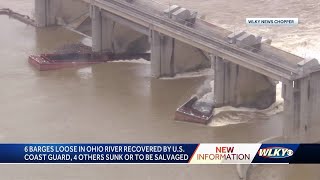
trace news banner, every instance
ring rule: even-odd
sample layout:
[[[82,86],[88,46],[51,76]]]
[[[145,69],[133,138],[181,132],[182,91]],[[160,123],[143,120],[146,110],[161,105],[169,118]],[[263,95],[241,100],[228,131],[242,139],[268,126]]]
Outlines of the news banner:
[[[311,164],[320,163],[320,144],[204,144],[199,144],[0,144],[0,164],[270,164]]]

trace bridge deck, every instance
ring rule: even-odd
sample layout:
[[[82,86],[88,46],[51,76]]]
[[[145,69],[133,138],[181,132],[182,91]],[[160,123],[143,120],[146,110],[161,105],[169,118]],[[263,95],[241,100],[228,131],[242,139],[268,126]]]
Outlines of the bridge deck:
[[[297,68],[297,63],[302,61],[304,59],[300,57],[284,51],[280,49],[274,47],[264,43],[262,45],[262,51],[256,53],[269,58],[274,58],[279,61],[283,61],[283,63],[294,68]],[[198,18],[194,27],[196,29],[199,31],[205,32],[209,35],[222,39],[227,39],[225,38],[233,32],[203,20],[199,19]],[[138,6],[145,7],[148,9],[152,9],[153,12],[158,14],[159,15],[163,15],[163,11],[164,9],[169,7],[164,5],[157,6],[157,4],[152,5],[152,1],[149,1],[149,3],[146,3],[146,1],[140,0],[136,0],[134,3],[138,5]]]
[[[304,59],[273,47],[267,44],[263,44],[260,51],[256,52],[253,52],[240,48],[233,44],[229,44],[226,40],[226,38],[231,32],[227,30],[198,19],[194,27],[188,27],[172,20],[162,13],[166,7],[152,3],[154,1],[136,0],[132,3],[127,3],[126,1],[112,0],[92,0],[91,3],[109,12],[134,22],[141,25],[160,32],[208,52],[226,59],[227,60],[278,80],[291,80],[300,74],[297,64]]]
[[[264,43],[262,43],[261,51],[257,52],[257,54],[259,54],[265,57],[269,58],[273,60],[283,61],[282,63],[286,64],[294,68],[297,68],[297,63],[302,62],[303,58],[290,53],[274,47],[268,44]],[[226,39],[227,36],[233,32],[230,31],[210,23],[209,22],[198,19],[196,25],[195,29],[199,29],[222,39]]]

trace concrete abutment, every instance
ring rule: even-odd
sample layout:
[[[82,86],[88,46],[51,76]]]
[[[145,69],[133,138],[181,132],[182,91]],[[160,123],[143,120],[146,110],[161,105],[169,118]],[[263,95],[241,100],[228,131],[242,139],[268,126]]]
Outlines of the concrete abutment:
[[[174,39],[170,37],[162,35],[162,34],[152,30],[151,37],[151,75],[155,77],[172,76],[174,75],[174,69],[173,67],[174,63],[174,59],[173,55],[174,51]]]
[[[45,27],[55,25],[62,25],[67,24],[84,15],[89,14],[89,4],[82,1],[72,0],[35,0],[35,19],[38,27]]]
[[[92,6],[91,8],[92,30],[92,39],[93,45],[92,47],[94,52],[108,52],[117,53],[143,53],[149,50],[150,46],[148,40],[148,36],[132,29],[123,24],[116,21],[112,17],[110,18],[108,13],[105,12],[98,7]]]
[[[215,79],[214,91],[215,95],[215,105],[218,107],[224,106],[245,107],[261,109],[267,108],[275,102],[276,98],[276,87],[275,83],[271,82],[268,77],[225,60],[221,58],[216,56],[214,61],[215,75],[214,79]]]
[[[152,31],[151,36],[151,51],[152,55],[151,56],[152,76],[156,77],[160,77],[173,76],[179,73],[194,71],[205,68],[209,68],[211,63],[207,56],[203,52],[203,51],[197,48],[193,47],[178,40],[162,34],[156,31]]]
[[[283,96],[285,104],[284,106],[285,118],[284,124],[285,124],[283,133],[285,137],[290,137],[302,135],[308,132],[312,128],[320,128],[320,119],[319,121],[320,113],[320,99],[318,98],[320,95],[320,72],[312,72],[309,76],[299,79],[292,81],[287,82],[283,87]]]

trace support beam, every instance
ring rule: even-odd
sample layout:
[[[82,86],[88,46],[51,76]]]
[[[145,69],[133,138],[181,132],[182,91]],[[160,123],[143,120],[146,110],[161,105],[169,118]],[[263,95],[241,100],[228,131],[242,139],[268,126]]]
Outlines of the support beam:
[[[47,0],[35,0],[35,17],[36,23],[38,27],[45,27],[47,23],[46,14],[47,7],[46,9]]]
[[[225,103],[225,88],[224,71],[224,63],[222,58],[217,56],[215,58],[214,69],[215,67],[214,71],[215,75],[214,76],[214,89],[215,97],[214,95],[215,101],[215,105],[219,107],[224,105]]]
[[[284,85],[283,86],[285,94],[284,95],[284,116],[285,116],[283,124],[283,135],[285,138],[298,136],[300,131],[300,103],[300,82],[298,81],[290,81],[290,82]]]
[[[170,37],[162,34],[156,31],[151,31],[151,48],[152,54],[151,56],[152,76],[157,77],[163,77],[167,76],[172,77],[177,73],[181,73],[188,72],[210,67],[210,61],[201,50]]]
[[[110,52],[114,53],[115,51],[113,43],[113,38],[115,23],[114,21],[108,18],[104,17],[102,17],[101,20],[102,20],[101,27],[101,33],[102,31],[101,40],[101,48],[103,52]]]
[[[267,108],[275,102],[276,96],[276,87],[274,83],[269,80],[266,76],[256,73],[248,69],[239,66],[233,63],[226,61],[220,57],[216,57],[214,70],[215,72],[215,81],[214,90],[215,106],[218,107],[225,106],[229,106],[240,107],[240,106],[252,108],[263,109]]]
[[[92,48],[94,52],[106,52],[104,51],[113,52],[114,50],[112,37],[113,39],[113,34],[114,26],[115,22],[107,18],[102,16],[100,8],[93,6],[92,7],[91,17],[92,19]]]
[[[35,0],[35,17],[36,23],[38,27],[45,27],[56,24],[56,14],[57,2],[53,0]]]
[[[174,39],[170,37],[161,34],[155,31],[152,31],[151,50],[152,51],[151,58],[151,68],[152,76],[156,77],[169,76],[173,76],[174,74],[174,63],[173,59],[174,43]]]
[[[209,57],[205,55],[205,53],[201,50],[188,44],[182,42],[176,39],[174,41],[174,51],[173,55],[174,63],[174,72],[177,73],[182,73],[186,72],[195,71],[206,68],[210,68],[211,64],[210,59]]]
[[[239,66],[233,63],[229,62],[228,61],[229,73],[229,78],[227,82],[229,82],[229,103],[232,104],[241,104],[241,99],[239,97],[240,91],[239,91],[240,89],[238,85],[239,81]]]
[[[320,92],[320,72],[316,72],[312,73],[308,76],[298,80],[299,82],[300,96],[300,100],[296,104],[300,103],[300,105],[299,109],[295,109],[295,111],[300,111],[294,115],[301,117],[298,120],[296,117],[296,121],[299,121],[299,133],[301,134],[305,133],[311,129],[315,129],[317,130],[320,126],[320,120],[319,122],[320,113],[319,108],[320,110],[320,98],[319,100]]]
[[[300,132],[301,134],[307,132],[309,128],[311,117],[312,112],[311,97],[311,76],[300,79],[300,99],[301,97],[300,104],[300,127],[301,125]]]
[[[92,50],[95,52],[101,52],[102,50],[102,19],[101,12],[99,8],[95,6],[91,6],[91,10],[92,28]]]

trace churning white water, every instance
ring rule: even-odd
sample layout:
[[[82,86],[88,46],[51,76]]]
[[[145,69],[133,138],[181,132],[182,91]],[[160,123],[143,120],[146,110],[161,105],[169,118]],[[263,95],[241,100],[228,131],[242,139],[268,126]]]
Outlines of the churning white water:
[[[214,116],[213,121],[208,125],[211,126],[223,126],[232,124],[247,123],[253,122],[259,120],[266,120],[270,117],[283,111],[283,99],[281,96],[282,88],[282,84],[281,82],[277,84],[276,100],[277,101],[268,108],[263,110],[260,110],[252,108],[237,108],[229,106],[222,107],[220,108],[216,108],[214,112]]]

